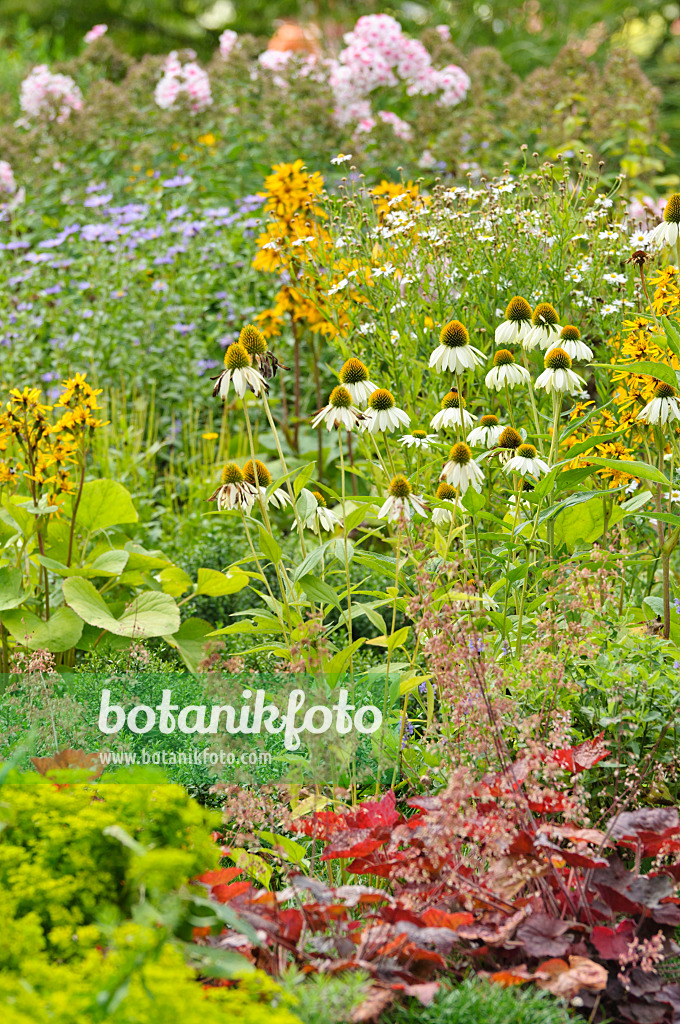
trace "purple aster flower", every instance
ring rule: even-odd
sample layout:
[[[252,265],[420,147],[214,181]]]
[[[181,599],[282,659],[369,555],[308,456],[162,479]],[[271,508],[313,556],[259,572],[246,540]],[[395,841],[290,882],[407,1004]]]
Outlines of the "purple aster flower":
[[[82,206],[89,208],[94,208],[106,205],[113,199],[113,193],[107,193],[102,195],[94,195],[84,201]]]
[[[166,179],[162,182],[163,188],[175,188],[190,184],[194,181],[191,175],[178,175],[172,178]]]

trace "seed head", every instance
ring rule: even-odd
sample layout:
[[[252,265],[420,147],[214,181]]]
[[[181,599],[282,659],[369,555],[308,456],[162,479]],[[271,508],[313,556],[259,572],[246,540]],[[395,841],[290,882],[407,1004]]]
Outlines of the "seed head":
[[[677,396],[677,390],[665,382],[659,381],[654,388],[654,398],[669,398]]]
[[[388,487],[388,494],[393,497],[400,498],[407,498],[412,492],[411,486],[408,480],[405,476],[399,474],[393,478]]]
[[[221,481],[223,485],[244,483],[244,475],[239,466],[235,463],[228,463],[223,469],[221,477]]]
[[[664,210],[664,220],[667,222],[680,223],[680,193],[674,193],[669,198]]]
[[[498,443],[500,447],[511,450],[517,450],[522,443],[522,439],[520,434],[515,428],[508,426],[501,433]]]
[[[243,369],[252,366],[252,359],[245,347],[239,342],[229,346],[225,354],[224,361],[225,367],[230,370]]]
[[[532,322],[534,326],[538,326],[553,325],[558,323],[558,316],[556,311],[552,305],[548,303],[539,303],[534,309],[532,317]]]
[[[368,402],[369,407],[377,411],[387,410],[393,408],[396,404],[393,396],[387,389],[378,389],[370,395]]]
[[[511,299],[506,308],[505,315],[506,320],[517,322],[523,322],[531,320],[532,312],[530,305],[522,296],[516,296]]]
[[[464,408],[466,403],[464,398],[459,394],[457,390],[452,388],[450,392],[446,394],[441,401],[440,406],[442,409],[457,408]]]
[[[519,446],[517,450],[517,455],[523,458],[532,459],[536,457],[537,452],[536,448],[532,444],[524,443]]]
[[[493,366],[496,367],[504,365],[510,365],[516,363],[512,352],[506,349],[500,349],[495,352],[493,359]]]
[[[559,336],[564,340],[579,340],[581,335],[579,329],[572,325],[564,325]]]
[[[257,480],[260,486],[268,487],[272,483],[272,478],[271,474],[267,468],[261,461],[256,459],[254,465],[257,472]],[[252,485],[256,485],[255,472],[253,465],[253,461],[249,460],[245,465],[243,469],[243,475],[246,481]]]
[[[480,422],[481,426],[486,427],[498,426],[499,420],[495,415],[491,414],[487,414],[482,416]]]
[[[415,429],[411,431],[411,436],[412,436],[418,439],[424,439],[428,436],[427,431],[420,429]]]
[[[570,369],[572,365],[572,361],[567,352],[560,348],[555,348],[546,354],[544,361],[544,367],[555,370],[560,369]]]
[[[347,389],[341,385],[337,385],[332,391],[329,398],[329,404],[334,408],[349,408],[352,403],[351,395]]]
[[[443,481],[439,485],[436,492],[436,497],[440,500],[452,500],[456,498],[456,489],[450,485]]]
[[[344,363],[340,371],[339,378],[342,384],[353,384],[368,381],[369,377],[368,369],[362,361],[356,358],[351,358]]]
[[[251,356],[258,355],[264,355],[267,351],[267,342],[262,333],[258,328],[251,324],[247,324],[241,330],[239,336],[239,342]]]
[[[452,320],[445,325],[441,330],[440,335],[440,343],[451,348],[461,347],[469,344],[469,333],[465,326],[458,320]]]
[[[472,460],[472,452],[468,445],[462,442],[459,442],[450,449],[449,458],[452,461],[460,465],[466,465]]]

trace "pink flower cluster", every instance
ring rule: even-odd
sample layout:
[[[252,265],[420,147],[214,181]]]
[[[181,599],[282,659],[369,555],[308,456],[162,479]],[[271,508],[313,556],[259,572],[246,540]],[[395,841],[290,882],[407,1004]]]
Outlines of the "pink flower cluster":
[[[12,169],[9,163],[4,160],[0,160],[0,194],[6,194],[13,195],[16,191],[16,183]]]
[[[393,112],[380,110],[377,115],[380,120],[384,123],[391,125],[395,135],[403,141],[410,141],[413,137],[413,131],[410,125]]]
[[[408,95],[441,93],[437,102],[446,106],[456,105],[465,97],[470,83],[464,71],[456,65],[449,65],[442,69],[432,67],[430,55],[422,43],[405,35],[398,21],[388,14],[360,16],[352,32],[345,35],[346,47],[331,66],[330,83],[335,99],[337,120],[341,125],[356,121],[362,130],[369,130],[376,123],[372,115],[369,96],[378,87],[396,87],[400,81],[406,83]]]
[[[46,116],[50,120],[55,120],[61,124],[70,116],[71,111],[78,111],[82,109],[82,93],[74,81],[70,76],[51,73],[47,65],[36,65],[20,85],[20,107],[30,117]]]
[[[84,35],[84,41],[86,44],[90,44],[103,36],[107,31],[109,27],[105,24],[96,24]]]
[[[156,104],[163,109],[171,109],[180,97],[186,97],[192,112],[197,113],[207,108],[212,102],[209,74],[193,60],[182,65],[175,50],[169,54],[163,66],[163,75],[156,86],[154,96]]]
[[[238,34],[232,30],[224,30],[219,38],[219,50],[222,58],[227,59],[237,44],[238,40]]]

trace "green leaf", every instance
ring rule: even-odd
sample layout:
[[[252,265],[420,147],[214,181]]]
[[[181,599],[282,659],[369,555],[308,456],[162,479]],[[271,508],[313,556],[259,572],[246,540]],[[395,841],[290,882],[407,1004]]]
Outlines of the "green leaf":
[[[623,471],[632,476],[644,479],[648,479],[654,481],[670,486],[670,482],[664,474],[657,468],[647,463],[635,460],[620,460],[597,457],[589,457],[588,460],[592,464],[619,471]]]
[[[614,440],[622,434],[623,430],[597,435],[592,435],[584,440],[576,444],[568,450],[568,457],[562,462],[570,462],[577,457],[601,444],[607,443]]]
[[[175,648],[191,673],[196,674],[199,664],[203,659],[207,639],[213,628],[209,622],[197,617],[191,617],[183,621],[178,631],[172,635],[166,635],[162,638],[172,647]]]
[[[203,595],[216,597],[236,593],[248,586],[249,579],[247,575],[237,569],[232,569],[225,573],[209,568],[199,568],[195,596]]]
[[[25,596],[22,592],[22,572],[20,568],[1,567],[0,570],[0,611],[11,609],[21,604]]]
[[[281,560],[282,550],[280,546],[261,524],[259,524],[259,546],[262,553],[274,563],[278,563]]]
[[[556,543],[564,542],[571,551],[579,544],[592,544],[603,535],[605,527],[605,510],[603,501],[597,498],[592,498],[586,502],[569,506],[558,514],[555,518],[554,534]],[[606,524],[610,527],[623,518],[625,514],[618,505],[613,505]]]
[[[170,595],[155,591],[144,592],[137,596],[119,618],[115,617],[109,607],[93,585],[82,577],[73,577],[63,582],[63,591],[66,602],[84,621],[120,636],[133,637],[139,639],[176,633],[180,627],[179,609]]]
[[[354,529],[362,523],[366,517],[367,511],[364,506],[360,505],[358,508],[354,508],[347,516],[345,523],[345,529],[347,533]]]
[[[473,488],[469,488],[461,500],[464,507],[467,511],[474,514],[484,508],[485,504],[485,497]]]
[[[311,491],[303,487],[296,503],[296,509],[303,522],[309,518],[316,510],[318,505],[318,501]]]
[[[190,576],[178,566],[174,565],[170,565],[163,569],[157,578],[161,584],[163,592],[169,594],[174,598],[180,597],[183,594],[192,586],[192,580]]]
[[[676,389],[678,388],[678,381],[675,370],[665,364],[649,361],[639,361],[631,364],[592,364],[597,367],[610,370],[624,371],[628,374],[633,375],[643,375],[650,376],[656,379],[664,382]]]
[[[48,621],[43,621],[24,608],[6,612],[2,616],[3,624],[19,644],[33,650],[46,649],[53,653],[65,652],[75,646],[81,637],[83,626],[82,620],[72,609],[61,606],[55,610]]]
[[[110,479],[99,479],[84,483],[81,499],[77,511],[77,526],[89,532],[107,529],[116,525],[137,522],[138,518],[130,493],[122,484]]]
[[[328,661],[324,661],[324,672],[330,677],[336,677],[341,675],[345,669],[351,657],[358,648],[364,643],[366,638],[360,637],[341,651],[336,652]]]
[[[329,585],[312,574],[308,573],[297,581],[308,599],[311,601],[316,601],[325,604],[331,604],[336,608],[341,609],[340,602],[336,593]]]
[[[293,581],[296,582],[303,576],[312,571],[322,560],[325,552],[329,545],[329,542],[326,542],[311,550],[303,560],[296,568],[293,574]]]
[[[668,346],[675,355],[680,356],[680,333],[677,323],[664,316],[661,319],[664,329],[665,336]]]
[[[300,470],[293,483],[294,493],[296,497],[299,497],[300,493],[312,477],[316,465],[316,461],[312,461]]]
[[[284,856],[289,862],[301,866],[307,854],[307,849],[301,844],[284,835],[277,834],[271,831],[263,830],[258,833],[260,838],[267,842],[273,847],[279,848],[279,853]]]

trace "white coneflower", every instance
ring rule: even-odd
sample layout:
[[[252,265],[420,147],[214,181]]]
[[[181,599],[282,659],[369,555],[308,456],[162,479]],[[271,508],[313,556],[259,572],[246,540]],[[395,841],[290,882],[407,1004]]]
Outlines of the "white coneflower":
[[[238,397],[243,399],[249,387],[257,397],[263,391],[268,392],[268,386],[263,376],[252,364],[252,358],[242,344],[236,343],[229,346],[225,354],[224,361],[225,368],[216,380],[213,396],[219,395],[225,401],[227,397],[231,383]]]
[[[511,299],[506,308],[504,321],[495,330],[495,341],[497,345],[511,345],[521,343],[531,328],[532,309],[528,302],[521,296],[516,296]]]
[[[418,449],[429,450],[433,441],[438,441],[437,434],[428,434],[427,431],[420,429],[413,429],[410,434],[403,435],[399,440],[401,447],[415,447]]]
[[[520,474],[523,477],[527,475],[531,475],[537,478],[549,472],[549,465],[538,457],[536,448],[532,445],[527,443],[523,443],[518,447],[515,455],[506,463],[506,470]]]
[[[392,479],[388,488],[388,497],[376,515],[379,517],[395,523],[401,519],[410,520],[414,514],[426,516],[429,508],[422,497],[413,494],[411,485],[406,477],[400,474]]]
[[[468,370],[474,370],[477,365],[483,361],[483,354],[477,349],[470,345],[469,333],[463,324],[456,319],[447,323],[440,331],[440,343],[431,354],[428,366],[440,372],[449,372],[460,374]]]
[[[522,444],[522,438],[518,431],[512,426],[507,426],[501,432],[497,444],[499,459],[501,463],[507,462]]]
[[[312,422],[312,427],[316,427],[323,422],[327,430],[331,431],[337,427],[344,426],[346,430],[351,431],[356,424],[362,420],[363,413],[352,404],[352,398],[347,388],[339,384],[331,391],[328,404],[317,413]]]
[[[441,482],[438,487],[436,493],[437,499],[446,503],[445,505],[432,509],[432,519],[437,526],[446,525],[452,523],[455,507],[455,502],[457,495],[457,491],[454,487],[445,482]]]
[[[572,325],[565,325],[561,330],[559,337],[548,349],[549,352],[558,347],[563,349],[573,360],[581,362],[587,362],[592,359],[593,353],[590,347],[584,342],[580,340],[581,336],[578,328]]]
[[[544,389],[549,393],[553,392],[560,393],[566,392],[571,393],[584,391],[586,387],[584,380],[571,369],[572,361],[568,353],[561,348],[554,348],[545,355],[544,364],[545,368],[535,382],[535,389]]]
[[[458,489],[461,495],[465,494],[470,485],[477,491],[481,491],[484,478],[481,470],[474,461],[469,446],[463,442],[459,442],[451,448],[448,460],[444,466],[439,479]]]
[[[258,485],[262,500],[280,509],[292,504],[291,498],[287,491],[281,488],[277,488],[267,497],[267,489],[272,483],[271,473],[261,461],[256,459],[254,465],[252,460],[247,461],[243,469],[244,479],[255,489]]]
[[[470,428],[474,422],[472,417],[465,409],[465,399],[453,387],[450,392],[442,398],[440,411],[433,417],[430,424],[433,429],[438,430],[459,426],[466,430]]]
[[[354,402],[361,406],[365,406],[371,394],[378,389],[376,385],[370,382],[368,369],[363,362],[356,358],[351,358],[345,362],[340,371],[339,378],[340,382],[349,392]]]
[[[641,410],[636,419],[651,424],[664,424],[670,421],[680,419],[680,404],[677,390],[665,382],[661,381],[656,384],[652,400]]]
[[[252,324],[246,324],[240,332],[238,341],[246,350],[251,357],[256,368],[260,370],[266,380],[272,379],[276,374],[279,367],[287,369],[268,348],[268,344],[262,332]]]
[[[506,349],[498,349],[494,355],[492,369],[486,374],[485,381],[487,387],[500,391],[505,387],[513,388],[519,385],[530,385],[531,378],[528,370],[524,367],[516,364],[512,352]]]
[[[675,193],[669,197],[663,212],[663,219],[661,223],[648,234],[648,242],[661,246],[666,245],[673,245],[677,242],[680,230],[680,193]]]
[[[561,328],[558,322],[558,314],[552,305],[548,303],[539,303],[532,313],[532,325],[522,341],[523,348],[527,351],[533,350],[537,345],[546,350],[555,340]]]
[[[326,501],[322,494],[317,491],[311,492],[317,501],[317,505],[313,512],[305,519],[304,526],[319,535],[322,529],[328,532],[333,532],[341,521],[340,517],[332,510],[327,507]]]
[[[369,396],[368,406],[360,425],[362,429],[374,434],[384,431],[390,432],[396,429],[401,425],[408,426],[410,422],[410,416],[403,410],[397,407],[393,395],[387,389],[378,389]]]
[[[218,511],[229,509],[240,509],[247,512],[252,508],[256,498],[256,489],[246,481],[243,471],[234,463],[229,463],[223,468],[220,485],[207,500],[211,501],[216,500]]]
[[[482,446],[489,449],[493,448],[497,445],[503,429],[499,424],[498,418],[492,414],[482,416],[478,426],[473,429],[467,436],[467,443],[474,446]]]

